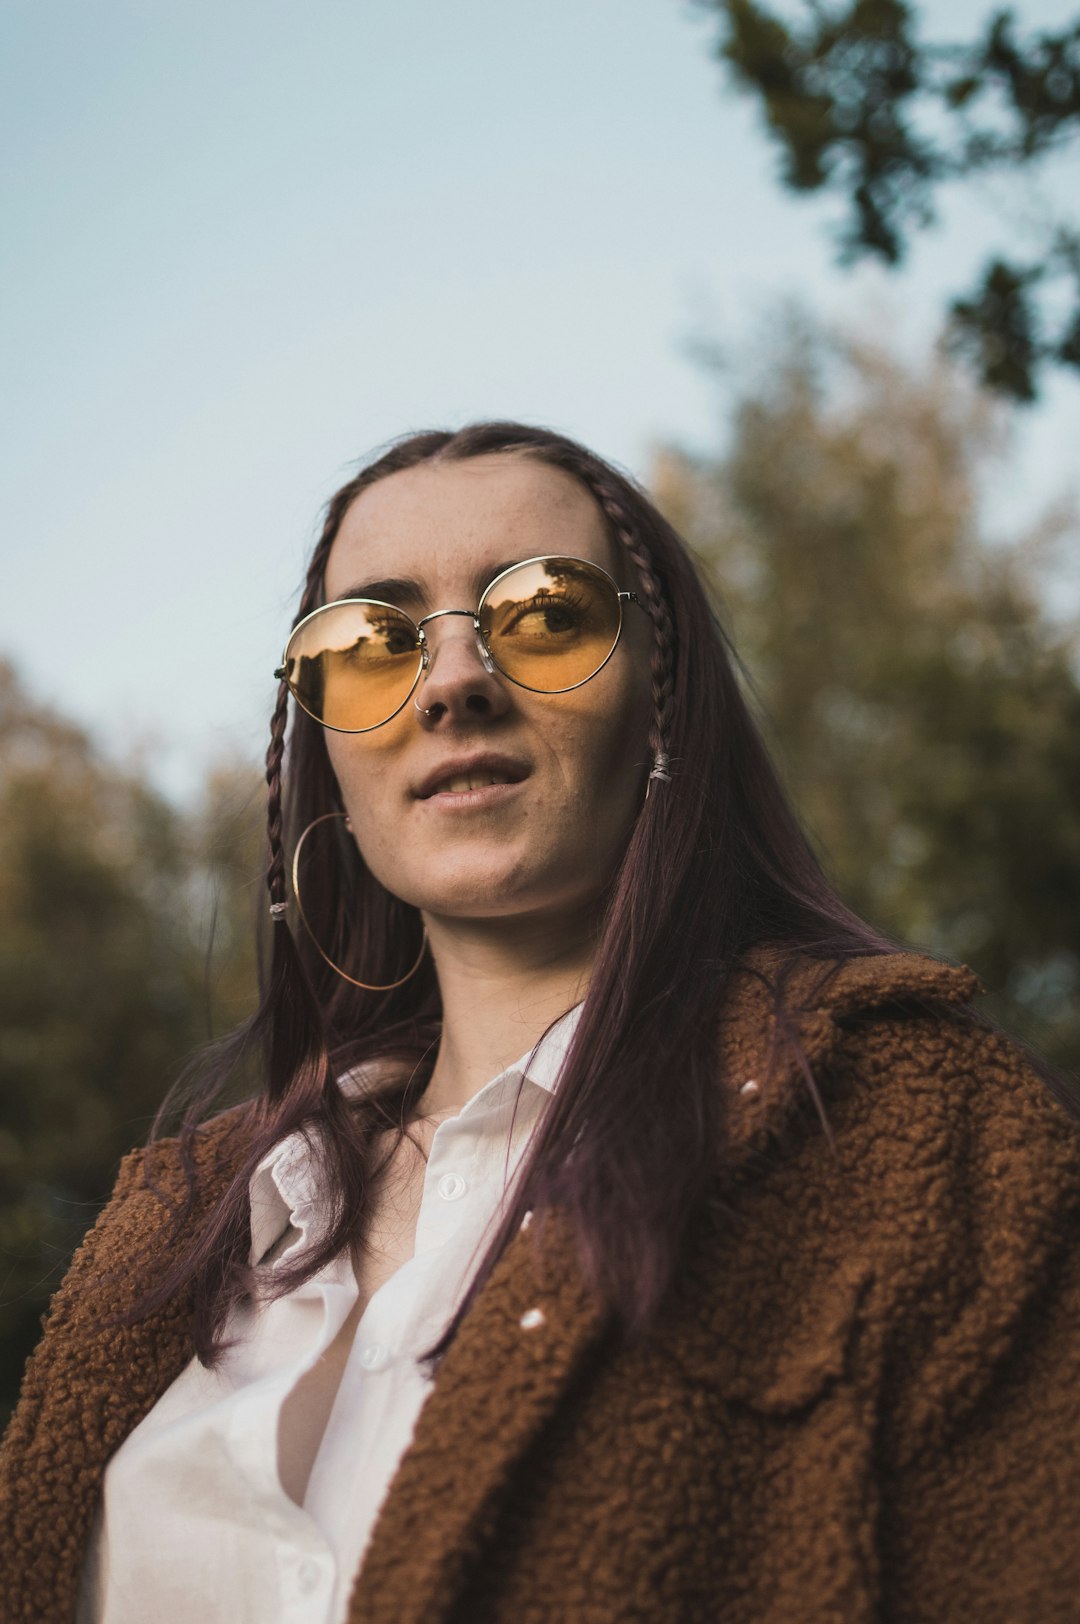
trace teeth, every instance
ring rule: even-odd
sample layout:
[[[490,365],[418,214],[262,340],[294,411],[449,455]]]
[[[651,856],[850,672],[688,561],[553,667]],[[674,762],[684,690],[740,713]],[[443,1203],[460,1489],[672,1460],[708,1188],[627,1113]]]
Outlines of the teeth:
[[[436,793],[462,793],[476,789],[510,782],[507,775],[487,772],[482,774],[459,775],[442,783]]]

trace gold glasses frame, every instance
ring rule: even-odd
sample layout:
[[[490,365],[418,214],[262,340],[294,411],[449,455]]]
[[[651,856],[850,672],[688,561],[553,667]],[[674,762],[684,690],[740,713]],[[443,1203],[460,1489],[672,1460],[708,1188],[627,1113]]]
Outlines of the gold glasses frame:
[[[292,628],[283,653],[281,665],[273,672],[276,679],[286,681],[297,704],[320,725],[333,731],[352,734],[365,733],[387,724],[409,703],[430,663],[430,651],[425,628],[434,620],[449,617],[471,618],[480,658],[489,675],[497,674],[529,692],[556,694],[574,691],[596,676],[610,660],[620,640],[624,622],[624,605],[631,602],[647,613],[635,592],[622,590],[608,571],[594,561],[563,554],[549,554],[522,559],[500,571],[484,588],[476,609],[439,609],[415,621],[396,605],[378,599],[356,598],[336,599],[313,610]],[[611,646],[604,658],[587,676],[572,684],[556,689],[535,688],[512,676],[501,667],[486,643],[481,623],[482,612],[489,596],[507,576],[531,565],[555,562],[583,565],[603,577],[609,584],[617,602],[618,622]],[[385,718],[364,728],[337,728],[308,709],[289,679],[289,651],[299,633],[320,616],[350,604],[393,610],[416,631],[418,647],[417,668],[412,681],[400,704]]]

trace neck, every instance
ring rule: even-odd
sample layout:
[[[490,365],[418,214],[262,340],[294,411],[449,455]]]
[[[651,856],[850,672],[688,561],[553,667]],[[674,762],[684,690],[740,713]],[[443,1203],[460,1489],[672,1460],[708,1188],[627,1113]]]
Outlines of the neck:
[[[595,949],[593,920],[462,920],[426,916],[429,941],[437,972],[443,1011],[442,1033],[437,1060],[420,1108],[422,1114],[460,1110],[488,1081],[530,1049],[554,1020],[585,997]]]

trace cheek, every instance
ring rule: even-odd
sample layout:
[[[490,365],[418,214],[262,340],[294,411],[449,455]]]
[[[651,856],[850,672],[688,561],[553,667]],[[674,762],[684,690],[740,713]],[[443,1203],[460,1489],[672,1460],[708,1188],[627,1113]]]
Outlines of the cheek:
[[[399,773],[399,764],[408,760],[410,745],[415,739],[415,731],[408,717],[400,713],[387,723],[365,734],[348,734],[326,730],[326,748],[330,764],[346,803],[352,800],[357,801],[357,810],[362,801],[372,799],[389,778]]]
[[[618,812],[615,802],[634,794],[649,754],[651,699],[640,683],[632,678],[611,681],[591,696],[584,687],[571,715],[565,715],[560,739],[552,736],[553,754],[561,756],[564,773],[596,804],[599,815]]]
[[[632,667],[613,674],[613,692],[599,708],[612,751],[622,753],[631,761],[643,760],[648,751],[652,712],[651,683],[647,668],[637,661]]]
[[[376,867],[380,853],[391,849],[393,832],[400,818],[400,807],[392,803],[392,792],[398,788],[400,774],[395,771],[395,764],[400,751],[399,743],[391,736],[376,741],[353,739],[343,736],[331,736],[327,742],[327,751],[355,837],[369,866]]]

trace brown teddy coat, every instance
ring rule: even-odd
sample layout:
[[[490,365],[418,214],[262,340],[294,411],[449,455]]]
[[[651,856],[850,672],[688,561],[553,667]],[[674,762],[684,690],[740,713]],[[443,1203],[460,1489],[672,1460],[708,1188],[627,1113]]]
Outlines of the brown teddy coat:
[[[853,962],[815,991],[821,966],[802,969],[789,999],[836,1137],[833,1154],[797,1067],[785,1061],[762,1089],[769,998],[755,977],[736,978],[723,1008],[724,1067],[735,1101],[738,1162],[715,1212],[699,1226],[659,1333],[643,1346],[617,1348],[582,1286],[567,1233],[556,1216],[539,1259],[525,1230],[511,1244],[446,1357],[381,1513],[351,1601],[351,1624],[974,1624],[1076,1624],[1080,1617],[1080,1131],[1011,1041],[911,1005],[914,996],[962,1006],[981,988],[971,970],[904,953]],[[54,1301],[0,1457],[0,1620],[68,1624],[102,1471],[111,1454],[192,1356],[184,1300],[128,1329],[108,1328],[108,1317],[148,1281],[175,1244],[165,1204],[147,1185],[142,1153],[133,1153]],[[233,1154],[220,1124],[203,1141],[203,1182],[210,1200]],[[151,1152],[154,1181],[166,1196],[182,1189],[174,1143]]]

